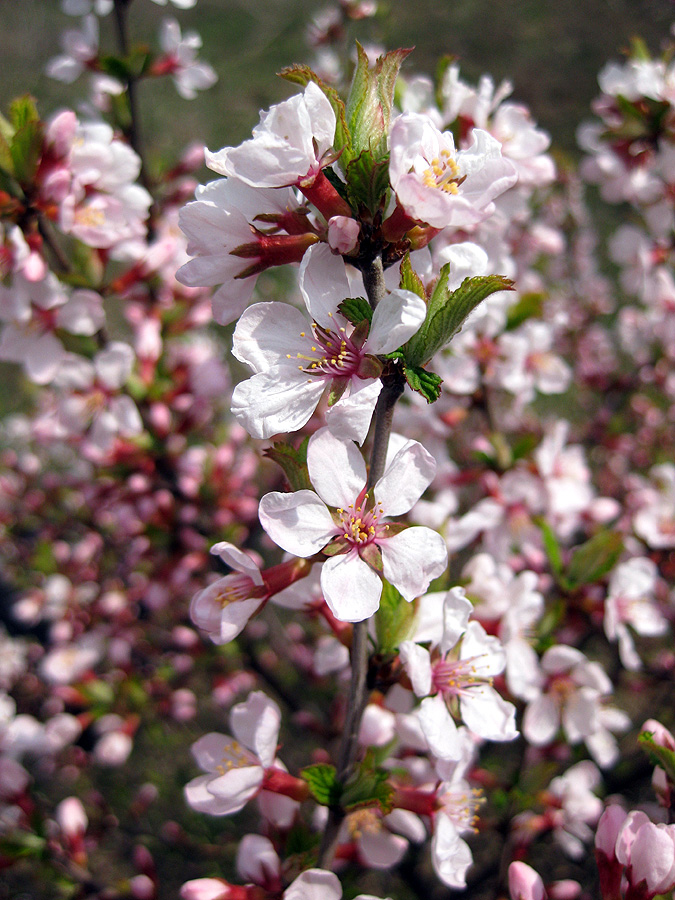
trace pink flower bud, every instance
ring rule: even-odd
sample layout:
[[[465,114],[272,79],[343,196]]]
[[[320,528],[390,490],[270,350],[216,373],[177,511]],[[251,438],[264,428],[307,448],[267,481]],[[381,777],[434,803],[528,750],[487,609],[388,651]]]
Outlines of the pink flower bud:
[[[356,247],[358,239],[360,227],[358,222],[353,218],[342,216],[333,216],[328,223],[328,243],[332,250],[342,254],[347,254]]]
[[[650,732],[654,741],[657,745],[670,750],[675,750],[675,738],[668,729],[667,729],[658,721],[654,719],[648,719],[643,725],[641,731],[646,732]]]
[[[626,812],[618,805],[611,805],[605,810],[598,823],[595,839],[595,843],[596,851],[600,851],[610,860],[615,859],[615,850],[617,838],[620,830],[627,816]]]
[[[637,834],[641,827],[647,824],[651,824],[649,819],[645,813],[641,811],[631,811],[626,818],[618,833],[615,848],[616,859],[625,866],[631,865],[631,848]]]
[[[64,835],[68,837],[73,837],[82,835],[87,830],[88,820],[85,811],[79,799],[75,797],[69,797],[62,801],[56,808],[56,820]]]
[[[130,882],[131,894],[135,900],[153,900],[156,896],[155,886],[152,880],[146,875],[139,875],[132,878]]]
[[[220,879],[212,878],[200,878],[188,882],[183,885],[180,892],[181,900],[226,900],[229,896],[230,885],[226,882]]]
[[[576,900],[580,895],[582,891],[582,887],[578,882],[571,879],[564,879],[548,886],[548,895],[551,900]]]
[[[631,846],[629,877],[630,884],[636,886],[645,881],[650,896],[665,893],[671,890],[675,884],[675,825],[658,825],[648,822],[640,827]]]
[[[508,871],[509,889],[511,900],[544,900],[546,897],[546,892],[541,878],[537,872],[525,863],[518,861],[511,863]]]

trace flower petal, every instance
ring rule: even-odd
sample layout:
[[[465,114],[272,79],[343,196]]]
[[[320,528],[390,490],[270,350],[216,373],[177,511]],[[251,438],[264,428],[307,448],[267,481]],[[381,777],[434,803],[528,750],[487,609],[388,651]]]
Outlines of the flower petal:
[[[397,349],[416,333],[426,316],[427,306],[423,299],[413,292],[400,289],[392,292],[384,297],[375,309],[366,346],[367,352],[377,355],[389,353]]]
[[[268,493],[261,499],[259,507],[259,516],[262,526],[275,543],[288,552],[300,557],[308,557],[321,550],[339,532],[326,506],[313,491],[302,490],[294,493]]]
[[[425,593],[431,581],[445,571],[447,564],[447,549],[441,536],[423,525],[408,528],[396,535],[381,542],[380,547],[382,554],[384,578],[397,588],[404,598],[409,602]]]
[[[321,584],[325,600],[335,616],[342,621],[357,622],[369,618],[378,609],[382,590],[382,582],[378,575],[354,552],[329,558],[323,565],[321,575]]]
[[[366,483],[366,465],[360,452],[352,441],[339,440],[328,428],[320,428],[310,439],[307,451],[307,460],[310,479],[317,493],[329,507],[347,507],[354,502]]]

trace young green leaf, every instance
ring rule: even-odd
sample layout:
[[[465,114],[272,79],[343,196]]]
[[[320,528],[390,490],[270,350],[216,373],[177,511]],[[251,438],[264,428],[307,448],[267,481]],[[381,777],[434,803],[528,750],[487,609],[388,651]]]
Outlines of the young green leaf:
[[[468,316],[483,299],[498,291],[512,289],[513,284],[508,278],[498,275],[467,277],[455,291],[449,292],[447,286],[450,270],[449,263],[441,268],[441,275],[428,304],[427,315],[423,324],[403,348],[406,363],[410,366],[423,366],[440,349],[447,344],[460,329]]]
[[[300,772],[301,776],[307,783],[313,797],[320,805],[332,807],[339,805],[342,794],[342,787],[337,779],[335,766],[327,764],[315,764],[305,768]]]
[[[675,751],[671,750],[656,743],[653,737],[653,733],[648,731],[642,731],[638,736],[638,741],[641,746],[648,754],[652,758],[654,762],[662,767],[666,773],[671,783],[675,784]]]
[[[393,804],[393,789],[388,781],[389,772],[383,769],[368,770],[363,765],[349,780],[345,786],[341,798],[341,805],[346,812],[350,812],[360,808],[377,806],[385,814],[391,811]]]
[[[572,589],[598,581],[611,571],[622,554],[624,547],[623,537],[619,532],[603,531],[596,534],[589,540],[575,549],[566,572],[566,580]]]
[[[358,326],[362,321],[372,322],[373,309],[365,298],[360,297],[354,298],[347,298],[338,305],[338,311],[353,325]]]
[[[421,367],[405,366],[404,372],[408,386],[414,391],[422,395],[428,404],[436,401],[440,396],[443,379],[438,375]]]
[[[400,269],[400,282],[399,286],[401,289],[408,290],[416,294],[426,302],[427,298],[425,289],[422,280],[412,267],[409,253],[406,253],[401,262]]]
[[[401,642],[410,637],[415,611],[414,605],[406,601],[396,588],[383,579],[383,588],[381,597],[380,606],[375,615],[375,627],[378,652],[385,655],[396,653]]]

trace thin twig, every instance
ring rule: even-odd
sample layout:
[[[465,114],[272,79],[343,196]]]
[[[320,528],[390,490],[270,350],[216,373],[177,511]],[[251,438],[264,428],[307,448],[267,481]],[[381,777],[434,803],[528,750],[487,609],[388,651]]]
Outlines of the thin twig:
[[[368,643],[368,619],[354,624],[351,649],[351,679],[343,733],[338,755],[337,779],[340,783],[345,784],[353,772],[358,752],[358,737],[361,721],[369,695],[367,679],[369,662]],[[385,376],[375,412],[374,432],[367,486],[369,490],[383,474],[395,405],[403,390],[403,382],[396,376]],[[344,811],[337,807],[329,809],[329,814],[318,855],[318,865],[323,868],[329,866],[334,856],[340,827],[344,818]],[[382,261],[379,255],[362,272],[370,306],[374,309],[386,294]]]
[[[140,167],[139,180],[143,187],[151,193],[143,149],[140,126],[140,119],[138,107],[136,85],[137,80],[130,72],[126,79],[126,90],[128,102],[130,119],[129,124],[124,130],[125,136],[140,159]],[[121,55],[126,58],[129,54],[128,23],[128,10],[131,0],[114,0],[114,10],[118,44]],[[152,223],[152,209],[150,221]]]

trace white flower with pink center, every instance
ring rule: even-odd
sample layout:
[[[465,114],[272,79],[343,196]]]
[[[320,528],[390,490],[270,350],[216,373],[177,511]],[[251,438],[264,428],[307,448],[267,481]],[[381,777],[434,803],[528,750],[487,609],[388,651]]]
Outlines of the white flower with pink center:
[[[620,658],[626,668],[634,671],[643,667],[628,625],[638,634],[646,636],[657,636],[668,632],[668,622],[659,608],[654,596],[658,578],[658,569],[651,559],[644,557],[636,557],[619,565],[612,574],[605,603],[604,629],[609,640],[618,640]]]
[[[262,113],[259,124],[253,129],[253,138],[236,147],[226,147],[216,153],[206,152],[206,165],[220,175],[233,176],[253,187],[267,187],[274,188],[296,184],[301,180],[311,181],[320,172],[324,157],[329,158],[335,133],[336,119],[329,100],[317,85],[310,81],[302,94],[298,94]]]
[[[517,736],[514,706],[502,698],[492,685],[493,678],[504,670],[507,656],[501,643],[496,637],[489,636],[478,622],[468,620],[473,607],[461,588],[453,588],[445,598],[443,614],[443,635],[439,644],[440,655],[435,658],[429,650],[412,641],[401,642],[400,655],[417,695],[425,698],[416,714],[431,752],[440,759],[458,759],[462,749],[458,730],[447,706],[458,700],[461,719],[473,733],[485,739],[500,741],[511,740]],[[459,653],[450,653],[462,638]]]
[[[250,693],[246,701],[232,707],[230,723],[234,737],[215,733],[204,735],[191,747],[194,758],[206,774],[196,777],[185,786],[185,797],[189,805],[198,811],[218,816],[232,814],[243,808],[247,802],[262,791],[275,773],[283,779],[288,777],[282,763],[276,759],[277,738],[281,722],[281,713],[277,704],[260,691]],[[274,797],[283,806],[290,805],[295,809],[296,801],[288,796]]]
[[[327,245],[320,243],[307,251],[300,267],[300,288],[311,320],[290,305],[278,303],[255,304],[240,317],[233,339],[233,355],[252,368],[255,374],[235,388],[232,399],[232,413],[253,437],[264,439],[278,433],[296,431],[309,420],[327,386],[331,388],[331,403],[326,418],[327,425],[342,437],[363,443],[381,387],[379,376],[382,367],[374,357],[394,351],[418,330],[426,314],[426,303],[410,291],[396,290],[385,296],[374,311],[369,330],[360,325],[355,328],[337,310],[338,305],[352,293],[343,260],[333,255]]]
[[[437,228],[454,227],[471,227],[488,217],[495,210],[492,201],[515,184],[517,177],[515,169],[511,162],[503,158],[499,141],[482,129],[474,129],[472,145],[457,152],[451,132],[441,133],[425,116],[414,113],[404,113],[393,122],[390,138],[390,173],[391,183],[399,202],[409,217]]]
[[[326,427],[313,434],[309,442],[307,456],[309,474],[316,491],[304,490],[292,493],[268,493],[260,502],[259,515],[262,526],[276,543],[286,551],[300,557],[309,557],[325,549],[329,557],[321,569],[321,587],[327,604],[338,620],[355,622],[368,618],[378,609],[382,588],[381,575],[410,602],[425,592],[431,580],[443,572],[447,564],[447,553],[442,537],[428,528],[419,526],[402,529],[385,521],[387,516],[404,514],[413,506],[434,477],[436,461],[418,442],[408,441],[390,457],[384,473],[370,492],[366,492],[366,465],[356,445],[338,440]]]

